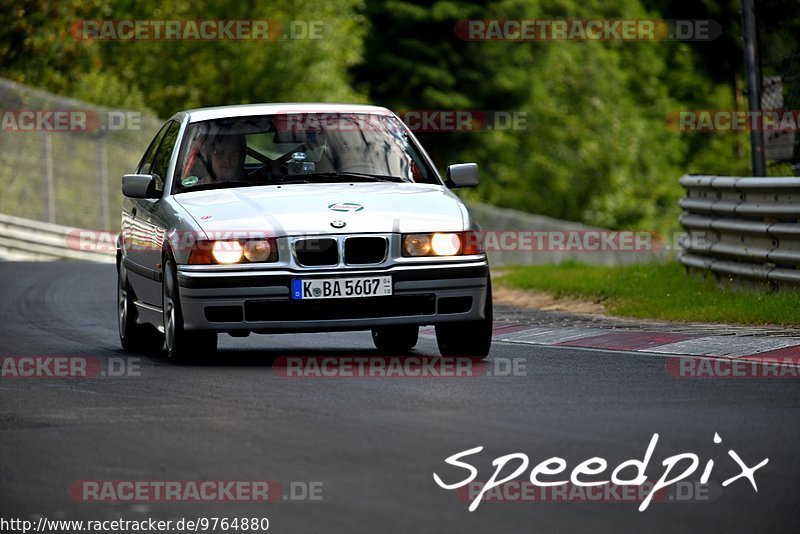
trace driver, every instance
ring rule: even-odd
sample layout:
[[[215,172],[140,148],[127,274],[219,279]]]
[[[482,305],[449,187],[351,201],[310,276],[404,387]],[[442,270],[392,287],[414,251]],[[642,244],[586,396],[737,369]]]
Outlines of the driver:
[[[210,169],[206,176],[200,177],[199,184],[210,184],[233,181],[244,181],[247,177],[244,166],[247,147],[245,137],[239,134],[218,134],[209,141],[204,148],[206,161],[210,161]]]

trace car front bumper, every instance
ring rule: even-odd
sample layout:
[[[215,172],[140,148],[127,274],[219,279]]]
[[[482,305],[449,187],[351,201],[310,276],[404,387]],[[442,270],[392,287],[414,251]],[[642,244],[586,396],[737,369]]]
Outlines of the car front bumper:
[[[236,270],[198,269],[191,266],[179,266],[178,279],[184,326],[186,330],[247,331],[263,333],[356,330],[368,330],[375,327],[406,324],[429,325],[446,322],[479,320],[484,318],[489,272],[487,260],[415,265],[397,265],[380,269],[339,270],[335,269],[306,271],[287,269],[260,269]],[[377,297],[309,300],[291,300],[290,295],[291,279],[339,278],[388,275],[392,277],[393,295]]]

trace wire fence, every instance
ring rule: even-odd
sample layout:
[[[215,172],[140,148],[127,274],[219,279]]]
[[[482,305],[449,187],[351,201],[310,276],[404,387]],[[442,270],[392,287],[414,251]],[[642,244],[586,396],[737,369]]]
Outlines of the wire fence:
[[[796,0],[756,0],[754,4],[755,12],[758,53],[760,62],[761,110],[800,110],[800,2]],[[764,132],[764,148],[768,176],[783,176],[800,175],[800,132],[793,129],[790,131]]]
[[[62,225],[105,230],[119,230],[121,203],[120,177],[133,171],[148,144],[163,122],[157,118],[123,110],[114,110],[55,95],[0,78],[0,162],[0,213]]]
[[[154,117],[91,105],[77,100],[62,97],[0,78],[0,228],[0,251],[24,252],[26,257],[77,257],[74,250],[56,251],[51,248],[71,248],[62,235],[72,227],[107,232],[119,231],[122,196],[120,184],[122,175],[133,171],[149,143],[164,122]],[[507,231],[521,239],[531,232],[559,237],[591,233],[614,233],[572,222],[470,202],[471,211],[486,232],[497,234]],[[494,265],[558,263],[571,260],[592,264],[611,265],[644,262],[665,254],[658,250],[541,250],[522,246],[518,249],[497,248],[488,251]],[[60,226],[42,225],[30,221],[40,221]]]

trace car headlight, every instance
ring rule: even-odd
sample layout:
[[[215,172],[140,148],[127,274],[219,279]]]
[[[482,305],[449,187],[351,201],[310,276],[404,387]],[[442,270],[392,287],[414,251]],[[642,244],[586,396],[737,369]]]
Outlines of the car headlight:
[[[459,251],[461,247],[461,241],[459,235],[454,233],[434,233],[431,238],[431,248],[434,255],[441,256],[447,256],[456,255]]]
[[[278,253],[277,244],[273,238],[266,239],[256,239],[196,241],[193,246],[188,260],[189,264],[203,265],[212,264],[224,264],[274,262],[278,261]]]
[[[231,264],[239,262],[242,258],[243,254],[243,248],[240,242],[236,241],[215,241],[212,247],[212,256],[218,263],[225,264]]]
[[[268,240],[253,240],[245,242],[243,254],[246,259],[251,262],[263,262],[267,261],[271,254],[272,248]]]
[[[403,240],[403,256],[426,256],[432,251],[431,238],[430,234],[412,234],[410,235],[406,235]]]
[[[479,232],[468,231],[455,233],[408,234],[403,236],[403,255],[409,257],[432,256],[447,256],[479,254],[483,252]]]

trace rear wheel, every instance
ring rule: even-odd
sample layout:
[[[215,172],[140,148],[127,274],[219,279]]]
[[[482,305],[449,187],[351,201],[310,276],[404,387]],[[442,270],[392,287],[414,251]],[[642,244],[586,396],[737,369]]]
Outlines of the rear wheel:
[[[373,341],[377,349],[384,352],[404,352],[410,350],[417,344],[419,329],[418,325],[403,325],[399,326],[381,327],[372,330],[372,335]]]
[[[491,347],[493,318],[493,310],[491,285],[488,281],[486,302],[484,309],[484,319],[477,321],[470,321],[436,324],[436,332],[437,342],[441,355],[445,357],[468,357],[483,360],[488,356]]]
[[[170,361],[177,363],[183,363],[200,360],[205,357],[211,356],[216,352],[218,336],[216,332],[210,331],[185,331],[183,317],[181,311],[176,269],[174,261],[171,257],[166,257],[163,263],[163,316],[165,344],[167,355]]]
[[[135,305],[135,297],[128,283],[127,272],[124,263],[120,260],[117,267],[117,297],[118,327],[120,342],[124,350],[137,351],[159,351],[163,345],[164,339],[155,327],[149,324],[138,324],[137,319],[137,313]]]

